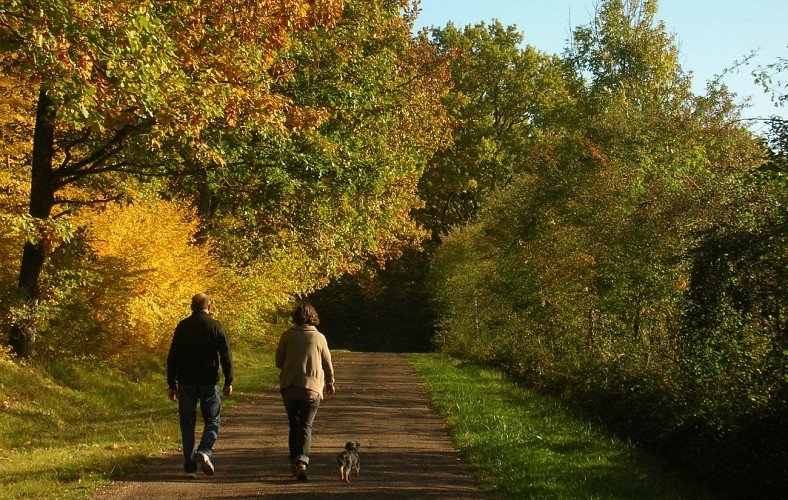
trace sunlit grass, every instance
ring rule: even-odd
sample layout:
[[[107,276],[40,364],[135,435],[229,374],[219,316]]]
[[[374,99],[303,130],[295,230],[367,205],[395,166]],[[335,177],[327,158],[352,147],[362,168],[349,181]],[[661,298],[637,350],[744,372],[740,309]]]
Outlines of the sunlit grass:
[[[702,498],[702,494],[663,463],[608,434],[554,400],[539,396],[510,382],[497,371],[437,355],[409,355],[409,359],[435,401],[436,408],[447,418],[455,443],[474,468],[483,488],[497,498],[637,498],[641,499]],[[179,444],[176,406],[166,400],[164,367],[161,360],[141,360],[134,376],[107,367],[85,366],[61,360],[33,367],[0,362],[0,498],[87,498],[112,478],[131,471],[164,450],[175,451]],[[277,383],[270,353],[236,353],[237,374],[234,397],[225,399],[226,409]]]
[[[4,360],[0,364],[0,498],[86,498],[112,478],[133,470],[147,459],[165,451],[174,451],[180,447],[176,405],[167,400],[165,367],[161,359],[141,358],[128,369],[121,371],[109,364],[94,360],[78,362],[73,360],[39,362],[32,365],[17,365]],[[251,354],[236,352],[236,376],[233,398],[223,398],[223,406],[228,409],[275,383],[276,373],[270,353]]]
[[[704,498],[699,490],[666,464],[642,451],[632,444],[617,439],[553,399],[536,394],[509,381],[498,371],[439,355],[407,355],[409,360],[433,399],[435,408],[447,419],[454,443],[472,466],[484,490],[498,498],[552,498],[659,499]]]

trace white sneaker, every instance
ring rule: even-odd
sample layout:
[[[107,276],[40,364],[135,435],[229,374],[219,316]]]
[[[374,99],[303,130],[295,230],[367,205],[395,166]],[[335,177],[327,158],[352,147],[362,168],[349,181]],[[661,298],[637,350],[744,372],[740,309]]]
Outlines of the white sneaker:
[[[195,457],[202,468],[202,471],[207,475],[214,475],[215,471],[214,467],[210,458],[207,454],[201,451],[197,451]]]
[[[196,472],[191,472],[186,474],[186,479],[195,479],[196,477]]]

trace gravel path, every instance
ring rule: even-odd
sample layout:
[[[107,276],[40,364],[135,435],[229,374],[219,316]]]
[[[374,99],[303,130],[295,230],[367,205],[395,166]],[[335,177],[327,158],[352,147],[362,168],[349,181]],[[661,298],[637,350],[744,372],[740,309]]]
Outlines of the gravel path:
[[[271,388],[253,400],[224,413],[221,433],[214,450],[215,476],[198,473],[196,481],[183,478],[180,453],[156,458],[140,472],[99,493],[95,498],[113,499],[197,498],[201,499],[280,498],[327,499],[348,496],[367,499],[392,498],[412,499],[427,498],[475,499],[484,498],[469,470],[452,446],[441,418],[431,411],[428,398],[409,365],[397,354],[367,353],[341,353],[334,358],[337,382],[337,394],[323,401],[315,420],[308,482],[297,482],[290,476],[287,455],[287,421],[277,388]],[[349,485],[340,481],[336,457],[347,440],[359,441],[362,467],[360,478],[351,477]]]

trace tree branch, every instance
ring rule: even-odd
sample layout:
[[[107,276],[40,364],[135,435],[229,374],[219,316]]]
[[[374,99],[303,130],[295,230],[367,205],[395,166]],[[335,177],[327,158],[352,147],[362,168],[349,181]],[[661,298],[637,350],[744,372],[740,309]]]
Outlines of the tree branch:
[[[87,157],[79,161],[69,163],[72,156],[69,149],[87,141],[91,132],[87,131],[82,136],[71,141],[65,146],[66,158],[59,168],[55,171],[55,175],[60,179],[57,183],[58,189],[74,181],[93,174],[114,171],[113,167],[99,168],[124,148],[126,139],[136,132],[143,129],[148,124],[144,122],[134,125],[126,125],[116,131],[112,137],[104,144]]]
[[[102,199],[86,200],[77,200],[63,199],[55,198],[55,204],[60,205],[66,204],[76,206],[93,206],[107,203],[121,199],[123,195],[118,193],[117,195]],[[74,209],[67,209],[51,217],[54,219],[60,218],[69,215],[74,212]]]

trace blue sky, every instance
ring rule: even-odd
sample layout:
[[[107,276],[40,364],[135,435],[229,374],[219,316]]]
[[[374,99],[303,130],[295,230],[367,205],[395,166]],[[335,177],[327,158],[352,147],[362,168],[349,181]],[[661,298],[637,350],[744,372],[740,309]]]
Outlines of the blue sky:
[[[736,74],[726,75],[723,80],[737,95],[737,102],[750,98],[754,107],[744,112],[745,117],[769,116],[773,114],[788,115],[788,109],[774,107],[766,94],[753,83],[751,72],[755,67],[775,62],[778,57],[788,58],[788,0],[659,0],[657,18],[663,21],[678,43],[682,68],[693,73],[693,86],[696,93],[705,93],[705,82],[729,68],[756,49],[758,53],[745,68]],[[598,0],[421,0],[421,12],[416,24],[417,29],[426,26],[445,26],[450,20],[459,27],[497,19],[505,25],[516,25],[524,35],[525,42],[544,52],[561,54],[567,45],[572,27],[589,23]]]

